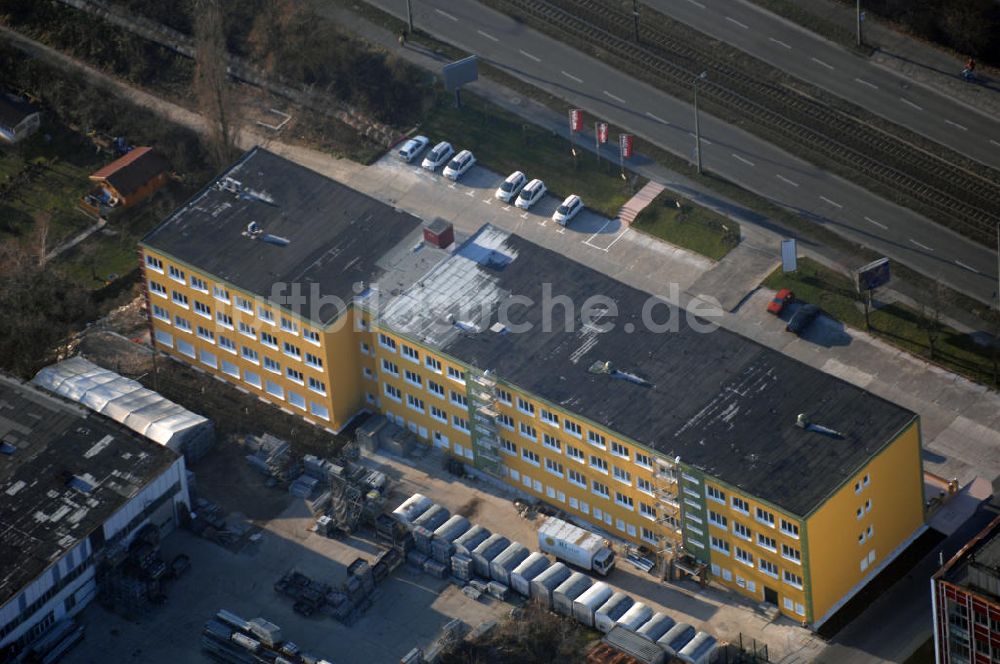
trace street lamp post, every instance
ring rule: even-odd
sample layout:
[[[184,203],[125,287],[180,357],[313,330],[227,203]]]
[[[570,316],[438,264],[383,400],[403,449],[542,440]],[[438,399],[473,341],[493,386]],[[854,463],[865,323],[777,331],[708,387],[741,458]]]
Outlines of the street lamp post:
[[[411,0],[406,0],[407,20],[408,26],[408,30],[411,35],[414,31],[413,17],[412,14]]]
[[[863,45],[862,32],[862,21],[861,0],[856,0],[856,34],[857,44],[859,47]]]
[[[634,39],[636,43],[639,43],[639,0],[633,0],[633,9]]]
[[[702,72],[694,81],[694,102],[695,124],[696,156],[696,163],[698,175],[703,173],[700,133],[700,122],[698,104],[698,98],[699,82],[707,78],[707,72]]]

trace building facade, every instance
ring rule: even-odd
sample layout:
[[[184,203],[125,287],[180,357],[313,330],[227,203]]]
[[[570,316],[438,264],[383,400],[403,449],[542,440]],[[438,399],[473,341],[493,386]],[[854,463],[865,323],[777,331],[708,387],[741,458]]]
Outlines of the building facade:
[[[931,586],[934,627],[934,641],[935,661],[939,664],[994,664],[1000,661],[1000,516],[997,516],[987,527],[965,546],[932,577]]]
[[[421,439],[489,475],[632,544],[643,546],[681,570],[707,569],[718,582],[755,601],[771,603],[791,619],[820,625],[922,531],[923,517],[919,421],[915,414],[723,330],[704,335],[685,325],[670,334],[628,329],[648,295],[503,231],[488,226],[449,249],[421,244],[421,223],[331,181],[313,183],[314,173],[256,149],[143,241],[142,258],[152,335],[158,349],[335,432],[363,411],[383,414]],[[577,303],[596,291],[605,294],[631,322],[603,334],[573,313],[574,330],[515,333],[516,324],[539,323],[540,307],[527,307],[505,324],[498,313],[516,293],[543,302],[542,283]],[[366,264],[349,289],[332,282],[330,290],[353,296],[335,314],[319,315],[276,303],[270,282],[256,273],[270,271],[273,281],[322,280],[316,264],[331,272]],[[322,213],[324,236],[308,233],[308,250],[293,259],[289,248],[303,242],[312,222],[294,209],[278,216],[288,189],[297,181],[345,209],[361,208],[358,227],[335,210]],[[206,235],[223,238],[220,249],[200,261],[182,238],[204,223]],[[255,243],[242,229],[250,219],[288,243]],[[219,185],[230,178],[269,201],[234,195]],[[377,220],[382,233],[395,234],[391,242],[363,223]],[[347,253],[353,233],[369,239]],[[324,267],[327,242],[338,246]],[[808,424],[805,412],[825,426]]]

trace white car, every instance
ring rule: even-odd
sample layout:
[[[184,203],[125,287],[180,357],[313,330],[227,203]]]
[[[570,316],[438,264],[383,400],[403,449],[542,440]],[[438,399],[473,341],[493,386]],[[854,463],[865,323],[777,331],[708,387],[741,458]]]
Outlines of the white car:
[[[398,151],[398,157],[404,162],[409,163],[425,149],[429,143],[429,139],[425,136],[419,135],[404,142]]]
[[[518,208],[528,210],[544,196],[547,190],[543,181],[537,178],[530,181],[521,191],[517,197],[515,204]]]
[[[552,219],[562,225],[567,225],[584,207],[582,199],[576,195],[569,195],[552,215]]]
[[[468,150],[461,150],[451,161],[443,171],[443,175],[451,180],[456,181],[474,165],[476,161],[472,152]]]
[[[451,158],[454,153],[454,149],[448,142],[442,141],[436,145],[426,156],[423,160],[421,165],[424,169],[435,171],[447,162]]]
[[[527,180],[523,172],[516,171],[507,177],[497,190],[495,194],[496,198],[504,202],[509,203],[515,198],[524,186]]]

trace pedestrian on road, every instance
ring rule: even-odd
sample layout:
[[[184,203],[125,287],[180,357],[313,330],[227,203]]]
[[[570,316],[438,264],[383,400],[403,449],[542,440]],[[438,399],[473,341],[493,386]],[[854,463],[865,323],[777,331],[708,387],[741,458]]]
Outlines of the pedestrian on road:
[[[962,73],[963,78],[970,81],[973,77],[976,64],[974,58],[970,56],[967,61],[963,70]]]
[[[399,35],[398,40],[400,46],[405,48],[406,44],[406,33],[405,31],[401,31]]]

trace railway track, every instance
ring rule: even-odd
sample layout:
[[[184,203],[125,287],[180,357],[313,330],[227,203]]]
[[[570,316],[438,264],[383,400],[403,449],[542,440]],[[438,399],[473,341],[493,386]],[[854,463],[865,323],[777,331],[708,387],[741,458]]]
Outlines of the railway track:
[[[709,76],[698,85],[701,100],[715,104],[744,121],[776,135],[795,152],[812,151],[825,156],[849,171],[878,182],[898,197],[911,200],[940,223],[990,247],[995,241],[996,224],[1000,221],[1000,172],[958,158],[952,159],[931,152],[799,92],[740,70],[705,49],[679,40],[649,25],[640,25],[640,44],[633,42],[633,19],[618,3],[598,0],[492,0],[491,4],[527,20],[533,19],[543,28],[552,26],[608,53],[657,80],[659,86],[686,93],[699,73],[706,70]]]

